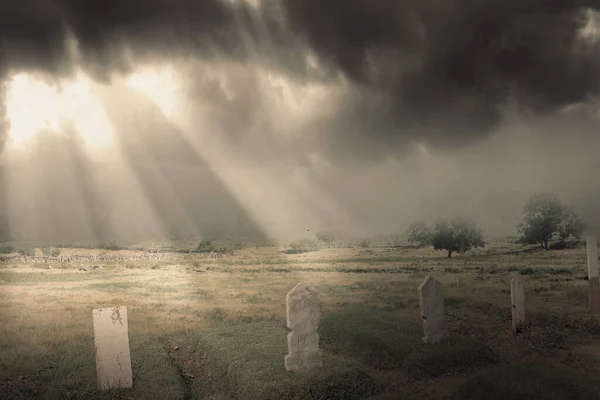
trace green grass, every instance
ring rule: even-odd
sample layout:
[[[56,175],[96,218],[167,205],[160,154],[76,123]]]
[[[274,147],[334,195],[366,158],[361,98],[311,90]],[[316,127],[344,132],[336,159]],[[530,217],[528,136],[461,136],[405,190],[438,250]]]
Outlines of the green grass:
[[[350,307],[323,315],[319,330],[323,348],[335,353],[353,357],[376,369],[391,369],[402,368],[412,375],[423,377],[434,377],[446,373],[467,371],[477,367],[498,361],[498,357],[487,347],[471,339],[459,336],[452,336],[440,344],[433,346],[423,345],[421,341],[423,334],[422,325],[418,324],[382,310],[366,309]]]
[[[429,346],[423,345],[416,351],[410,354],[405,360],[403,366],[413,376],[425,378],[433,378],[450,373],[459,373],[477,370],[478,368],[499,362],[499,358],[493,351],[483,344],[466,337],[454,335],[433,346]]]
[[[346,307],[323,315],[320,324],[319,331],[323,348],[335,353],[353,357],[370,366],[376,368],[387,369],[402,366],[403,361],[406,356],[421,346],[422,326],[405,320],[388,312],[356,307]]]
[[[514,364],[509,364],[484,370],[470,377],[451,394],[447,398],[447,400],[491,400],[522,399],[549,400],[591,400],[600,399],[600,379],[593,375],[559,364],[547,361],[528,361]]]
[[[33,285],[41,283],[62,282],[73,282],[90,280],[103,279],[110,280],[118,277],[135,276],[135,274],[123,274],[107,273],[103,271],[99,272],[78,272],[57,274],[53,272],[46,272],[42,270],[38,272],[22,272],[0,271],[0,285],[12,285],[16,284],[23,285]],[[103,286],[110,286],[113,284],[107,283]]]
[[[135,384],[132,389],[110,390],[102,392],[97,389],[97,381],[93,337],[85,335],[59,344],[48,350],[37,366],[37,376],[25,376],[23,380],[12,380],[12,384],[0,388],[0,397],[4,399],[26,400],[31,399],[96,399],[100,400],[117,398],[121,395],[125,398],[148,399],[184,399],[186,387],[182,382],[179,373],[159,340],[135,336],[130,338],[132,369]]]
[[[242,250],[225,259],[207,259],[198,254],[178,254],[164,261],[105,261],[99,270],[76,271],[89,263],[27,263],[1,256],[0,268],[0,311],[10,323],[4,326],[0,350],[0,398],[97,399],[119,398],[126,399],[305,399],[470,399],[521,398],[591,398],[584,385],[593,388],[592,395],[600,392],[585,371],[600,371],[600,363],[592,349],[600,332],[600,316],[589,314],[587,285],[579,280],[585,276],[585,250],[531,251],[508,243],[448,259],[429,250],[401,249],[321,250],[301,256],[283,256],[280,249]],[[128,305],[134,389],[101,393],[97,392],[91,310],[104,304]],[[285,294],[300,280],[309,280],[320,291],[323,313],[319,329],[325,367],[308,373],[285,372],[284,357],[286,353]],[[430,270],[442,282],[451,337],[437,345],[423,345],[416,288]],[[510,278],[521,275],[526,289],[527,321],[516,338],[510,336]],[[190,272],[193,266],[206,273]],[[535,360],[553,360],[547,364]]]
[[[222,397],[225,392],[231,398],[241,398],[249,400],[310,399],[363,399],[384,390],[383,384],[376,379],[368,368],[351,359],[324,352],[323,358],[324,368],[312,371],[296,373],[286,371],[284,367],[284,357],[287,352],[287,329],[272,322],[257,322],[248,324],[232,325],[224,325],[220,327],[202,330],[187,338],[190,348],[192,358],[204,358],[204,364],[210,367],[201,378],[192,382],[192,392],[195,398],[228,398]]]

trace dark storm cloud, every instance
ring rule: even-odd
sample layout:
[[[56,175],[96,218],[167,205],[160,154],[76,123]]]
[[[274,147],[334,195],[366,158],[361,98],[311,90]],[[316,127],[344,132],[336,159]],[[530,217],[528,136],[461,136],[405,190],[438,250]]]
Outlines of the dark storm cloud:
[[[355,82],[370,90],[383,95],[383,105],[374,113],[362,111],[368,102],[358,97],[340,111],[340,120],[347,121],[351,114],[365,116],[360,123],[365,135],[378,136],[384,142],[402,140],[402,132],[410,132],[441,145],[461,144],[489,131],[501,118],[499,107],[511,98],[517,101],[520,108],[539,113],[548,113],[570,104],[586,101],[598,91],[598,48],[594,45],[585,45],[577,36],[587,21],[582,9],[570,1],[527,0],[516,2],[500,1],[460,0],[445,2],[430,0],[417,2],[409,1],[378,2],[363,0],[299,1],[285,0],[289,18],[294,29],[302,34],[323,59],[338,67]],[[327,121],[326,129],[342,128],[335,136],[341,138],[349,127]]]
[[[330,156],[341,160],[354,150],[371,152],[373,157],[388,152],[395,152],[412,139],[422,139],[439,146],[461,145],[485,134],[501,120],[500,107],[510,99],[516,101],[520,109],[541,114],[551,113],[569,104],[588,101],[598,90],[599,53],[596,45],[578,40],[579,31],[586,23],[583,6],[598,7],[593,1],[541,0],[503,1],[499,0],[460,0],[448,1],[296,0],[264,1],[259,11],[244,3],[215,0],[150,0],[142,1],[22,0],[0,5],[0,32],[1,68],[40,68],[61,73],[67,50],[63,40],[67,31],[77,38],[84,63],[97,79],[106,80],[110,71],[125,71],[131,66],[124,50],[129,50],[137,61],[182,54],[207,59],[227,57],[243,61],[250,57],[277,67],[298,78],[310,79],[301,44],[309,45],[317,55],[324,71],[320,77],[335,77],[338,70],[351,81],[351,91],[331,115],[310,127],[316,131],[325,131],[321,142]],[[254,115],[242,112],[225,128],[234,138]],[[258,97],[245,87],[234,105],[238,109],[242,101],[253,102]]]

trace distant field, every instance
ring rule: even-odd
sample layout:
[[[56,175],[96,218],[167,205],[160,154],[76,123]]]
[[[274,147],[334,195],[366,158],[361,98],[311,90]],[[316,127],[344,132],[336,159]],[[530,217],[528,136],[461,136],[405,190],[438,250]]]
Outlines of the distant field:
[[[547,251],[496,241],[479,250],[447,259],[445,252],[404,247],[334,248],[299,254],[286,254],[278,247],[253,247],[235,251],[233,255],[217,258],[201,254],[171,253],[152,258],[144,250],[105,250],[61,249],[61,255],[100,255],[97,259],[63,263],[52,261],[24,262],[14,258],[0,263],[0,399],[56,398],[61,399],[194,399],[305,399],[488,399],[497,398],[576,399],[600,399],[600,316],[588,313],[585,249]],[[323,314],[320,332],[325,365],[321,374],[287,374],[282,363],[286,353],[285,294],[301,280],[310,283],[320,292]],[[92,322],[92,308],[127,305],[135,387],[128,391],[97,393]],[[443,283],[451,340],[438,346],[428,347],[420,344],[422,333],[416,286],[430,273]],[[510,278],[520,275],[525,283],[528,322],[517,339],[511,336]]]

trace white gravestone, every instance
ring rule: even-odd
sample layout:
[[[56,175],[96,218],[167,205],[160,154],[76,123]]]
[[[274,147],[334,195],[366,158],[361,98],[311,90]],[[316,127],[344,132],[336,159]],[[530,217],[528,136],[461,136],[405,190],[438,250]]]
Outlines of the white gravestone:
[[[525,315],[525,301],[524,288],[521,279],[516,277],[511,280],[511,294],[512,316],[512,327],[513,333],[517,333],[519,326],[526,320]]]
[[[600,312],[600,287],[598,273],[598,250],[596,237],[592,236],[586,237],[587,245],[588,277],[589,293],[589,298],[590,310],[595,313]]]
[[[98,384],[100,390],[112,388],[131,388],[133,384],[127,321],[127,307],[114,307],[114,308],[93,309],[93,319],[94,335],[96,355],[96,365]]]
[[[420,309],[423,322],[424,336],[421,341],[427,344],[436,343],[449,336],[445,316],[443,292],[441,283],[429,274],[418,288]]]
[[[288,355],[285,356],[284,363],[287,371],[295,371],[304,370],[322,367],[322,356],[319,350],[319,336],[317,333],[320,317],[320,305],[316,291],[311,287],[303,283],[299,283],[286,295],[286,301],[287,327],[292,331],[287,335],[288,349]]]

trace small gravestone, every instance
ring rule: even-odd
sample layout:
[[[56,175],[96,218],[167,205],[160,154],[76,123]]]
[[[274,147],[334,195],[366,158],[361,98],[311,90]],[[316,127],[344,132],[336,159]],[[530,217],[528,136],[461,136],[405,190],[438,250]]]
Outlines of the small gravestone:
[[[114,308],[93,309],[93,319],[94,335],[96,355],[96,365],[98,384],[100,390],[104,390],[112,388],[131,388],[133,384],[127,321],[127,307],[114,307]]]
[[[320,317],[320,305],[316,291],[311,287],[303,283],[299,283],[286,295],[286,301],[287,327],[292,331],[287,335],[288,349],[288,355],[284,356],[285,367],[287,371],[297,371],[323,367],[322,356],[319,350],[319,336],[317,333]]]
[[[419,300],[420,308],[423,322],[424,336],[421,341],[427,344],[436,343],[449,336],[446,322],[443,292],[441,283],[429,274],[418,288]]]
[[[525,298],[523,285],[521,279],[516,277],[511,280],[511,294],[512,316],[512,329],[514,334],[516,334],[520,325],[525,321],[525,308],[524,304]]]
[[[593,236],[587,236],[587,249],[588,271],[589,297],[590,310],[595,313],[600,312],[600,285],[598,275],[598,256],[597,239]]]

